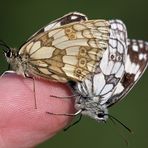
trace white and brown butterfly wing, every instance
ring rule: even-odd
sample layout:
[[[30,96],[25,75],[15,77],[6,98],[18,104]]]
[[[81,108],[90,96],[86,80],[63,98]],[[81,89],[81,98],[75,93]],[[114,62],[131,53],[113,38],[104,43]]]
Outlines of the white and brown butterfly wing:
[[[148,42],[146,42],[139,40],[130,40],[129,38],[127,45],[128,43],[128,53],[126,59],[125,69],[125,73],[121,81],[117,86],[116,89],[113,94],[110,98],[106,103],[108,107],[112,106],[114,104],[122,99],[124,99],[122,98],[128,94],[128,93],[133,87],[139,79],[142,76],[148,65]]]
[[[70,79],[71,80],[80,81],[88,74],[95,71],[97,65],[102,57],[103,52],[105,51],[108,46],[109,34],[109,22],[104,20],[88,20],[90,21],[76,22],[61,26],[61,27],[46,31],[47,32],[40,33],[33,38],[28,42],[20,49],[19,54],[23,57],[21,58],[28,56],[28,62],[27,60],[28,68],[28,73],[30,73],[40,77],[40,76],[49,79],[58,80],[56,81],[64,82]]]
[[[38,34],[43,33],[47,31],[52,30],[56,28],[60,27],[64,25],[76,22],[79,22],[88,20],[87,16],[84,14],[77,12],[71,12],[63,16],[62,17],[55,20],[51,22],[47,25],[43,27],[31,36],[28,40],[32,39],[33,38],[38,35]]]

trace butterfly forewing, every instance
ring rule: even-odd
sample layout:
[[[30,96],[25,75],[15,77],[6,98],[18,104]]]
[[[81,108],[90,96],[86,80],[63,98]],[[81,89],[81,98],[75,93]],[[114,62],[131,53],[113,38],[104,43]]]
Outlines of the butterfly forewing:
[[[61,27],[46,31],[47,32],[40,33],[33,38],[23,46],[21,48],[19,52],[22,58],[28,56],[28,60],[27,64],[30,65],[28,69],[30,74],[49,79],[51,79],[59,81],[64,82],[70,79],[77,81],[81,81],[86,75],[95,71],[97,65],[102,57],[102,55],[108,46],[109,34],[109,22],[104,20],[90,20],[83,22],[76,22],[69,24],[61,26]]]
[[[39,30],[33,35],[29,38],[29,40],[33,38],[37,35],[41,33],[43,33],[50,30],[60,27],[63,25],[65,25],[70,23],[84,21],[88,20],[87,16],[84,14],[77,12],[72,12],[70,13],[69,13],[63,16],[62,17],[55,20],[51,22],[47,25]]]
[[[121,81],[117,86],[115,91],[107,102],[107,106],[110,106],[122,99],[123,99],[124,96],[128,94],[128,93],[136,83],[142,75],[146,69],[148,65],[148,42],[147,42],[140,40],[130,40],[130,38],[127,42],[128,46],[128,53],[126,59],[125,69],[125,73]]]

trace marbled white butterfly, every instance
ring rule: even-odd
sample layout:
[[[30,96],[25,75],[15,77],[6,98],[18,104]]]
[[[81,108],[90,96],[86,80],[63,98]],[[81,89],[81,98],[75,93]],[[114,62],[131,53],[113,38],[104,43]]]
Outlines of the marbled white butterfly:
[[[95,73],[88,75],[82,82],[72,83],[73,90],[77,95],[75,103],[75,106],[78,111],[74,114],[76,115],[80,113],[88,116],[98,121],[98,122],[102,121],[106,121],[109,115],[108,112],[108,108],[119,101],[124,98],[136,83],[142,75],[146,69],[148,64],[148,42],[140,40],[133,40],[127,39],[126,33],[126,29],[124,25],[121,21],[117,20],[110,20],[111,26],[110,32],[111,37],[109,40],[109,45],[107,49],[104,53],[99,65]],[[118,39],[113,37],[112,35],[115,35],[115,37],[119,37]],[[123,39],[127,42],[122,42],[121,39]],[[116,36],[115,34],[119,34]]]
[[[94,119],[99,122],[102,121],[106,121],[109,116],[113,118],[117,121],[121,123],[125,128],[129,129],[118,120],[112,116],[108,114],[108,108],[123,98],[131,89],[142,75],[146,69],[148,64],[148,43],[141,40],[131,40],[127,38],[127,33],[126,28],[122,21],[118,20],[109,20],[110,26],[110,37],[108,42],[108,46],[94,72],[89,74],[80,82],[73,82],[72,80],[69,84],[73,89],[73,91],[76,97],[75,102],[75,107],[78,111],[74,114],[66,114],[68,113],[60,114],[56,115],[67,115],[74,116],[79,114],[88,116]],[[46,113],[52,114],[56,114],[48,112]]]

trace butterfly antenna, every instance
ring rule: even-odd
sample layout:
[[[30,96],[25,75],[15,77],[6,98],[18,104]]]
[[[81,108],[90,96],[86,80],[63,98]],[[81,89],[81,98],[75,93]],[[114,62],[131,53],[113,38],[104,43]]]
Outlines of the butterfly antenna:
[[[7,43],[2,40],[0,40],[0,46],[4,47],[5,48],[7,49],[5,50],[6,49],[2,49],[4,54],[9,50],[11,49],[7,44]],[[10,69],[10,64],[8,64],[8,72]]]
[[[121,135],[121,132],[117,126],[116,127],[116,123],[111,117],[110,119],[111,121],[115,127],[116,132],[117,132],[122,139],[126,145],[127,146],[129,146],[129,143],[126,137],[125,136],[124,137],[122,133]]]
[[[6,49],[10,49],[10,48],[7,44],[7,43],[2,40],[0,40],[0,46],[2,46],[6,48]],[[3,52],[7,52],[4,50],[3,48]]]
[[[113,121],[115,121],[125,128],[127,131],[128,129],[128,133],[129,131],[132,135],[133,133],[133,131],[124,124],[119,120],[113,116],[108,114],[107,114],[113,123],[116,123]]]

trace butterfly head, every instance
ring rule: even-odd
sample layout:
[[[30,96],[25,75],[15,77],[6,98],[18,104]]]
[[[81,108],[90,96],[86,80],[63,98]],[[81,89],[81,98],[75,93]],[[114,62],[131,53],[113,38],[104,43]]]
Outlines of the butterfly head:
[[[83,101],[75,104],[76,109],[81,110],[81,113],[84,115],[88,116],[93,119],[94,119],[98,122],[104,121],[105,122],[108,118],[108,110],[106,105],[105,104],[101,105],[97,104],[99,103],[91,100],[86,100],[88,101],[81,100]]]
[[[3,48],[3,52],[9,65],[10,67],[11,65],[12,70],[14,70],[17,74],[21,74],[21,75],[25,76],[25,72],[24,74],[25,69],[25,65],[24,63],[26,62],[23,63],[22,57],[19,56],[18,51],[16,48],[12,48],[7,45],[4,41],[0,41],[0,47],[1,45],[4,49]]]
[[[93,118],[98,122],[102,121],[105,122],[108,118],[108,110],[105,105],[98,105],[100,106],[96,107],[96,110],[94,107],[95,110],[92,109],[91,114],[92,114],[91,117]]]
[[[8,63],[11,64],[17,56],[17,50],[14,48],[9,47],[4,41],[0,40],[0,46],[4,47],[3,48],[3,52],[6,58]],[[12,61],[12,62],[11,63],[11,61]]]
[[[6,58],[8,63],[11,64],[16,62],[14,61],[18,58],[18,54],[15,48],[13,49],[14,48],[10,48],[6,50],[4,50],[4,54]]]
[[[27,68],[26,66],[26,62],[23,61],[22,57],[19,56],[21,55],[19,55],[17,50],[14,48],[10,48],[6,50],[5,49],[4,53],[7,61],[10,65],[12,69],[13,70],[18,74],[23,75],[25,77],[26,76],[25,72]]]

